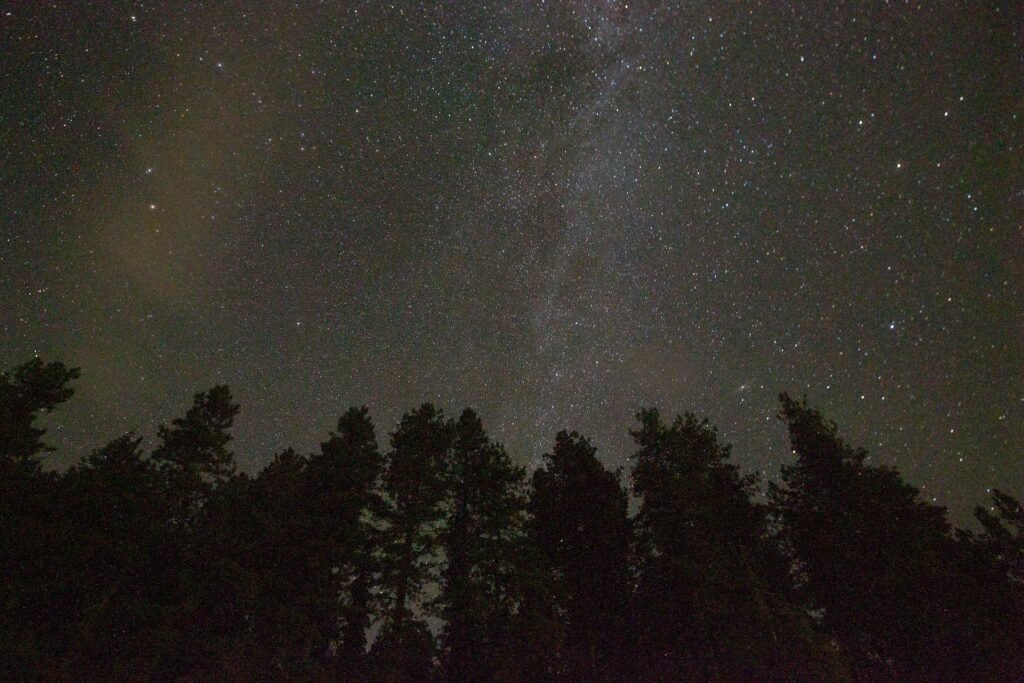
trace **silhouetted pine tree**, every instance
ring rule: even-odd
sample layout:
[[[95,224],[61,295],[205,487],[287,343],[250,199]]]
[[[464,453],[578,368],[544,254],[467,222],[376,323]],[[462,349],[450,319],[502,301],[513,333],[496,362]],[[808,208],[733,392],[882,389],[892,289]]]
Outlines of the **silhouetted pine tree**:
[[[436,644],[434,636],[424,621],[407,616],[402,622],[386,622],[380,632],[368,656],[369,677],[365,679],[376,683],[428,683],[433,680],[436,674],[435,668]]]
[[[992,503],[991,510],[982,506],[975,507],[975,515],[982,527],[982,533],[975,537],[976,541],[987,550],[994,564],[1000,568],[1011,582],[1024,587],[1024,506],[1017,500],[1005,492],[996,489],[991,492]]]
[[[230,430],[240,407],[232,401],[229,387],[221,385],[195,395],[193,404],[183,417],[174,419],[169,427],[161,425],[157,433],[161,443],[153,452],[151,457],[166,479],[168,488],[177,496],[177,523],[184,525],[191,523],[213,488],[235,474],[234,457],[228,446],[231,439]]]
[[[221,531],[233,536],[244,567],[247,571],[254,596],[251,615],[247,619],[255,670],[271,678],[311,677],[315,672],[320,646],[324,637],[320,630],[318,598],[327,573],[322,567],[319,539],[321,531],[314,523],[308,495],[308,458],[289,448],[276,455],[264,469],[235,496],[225,495],[220,500],[224,505],[223,514],[215,516]]]
[[[1024,509],[1015,498],[999,490],[993,490],[991,508],[977,506],[975,514],[981,526],[981,532],[958,530],[960,545],[958,558],[962,572],[967,578],[959,587],[960,604],[964,607],[958,617],[962,640],[972,644],[968,665],[960,668],[971,670],[977,680],[997,681],[1024,680]]]
[[[44,363],[40,358],[34,358],[11,371],[0,373],[0,463],[7,467],[19,463],[32,470],[39,470],[38,455],[54,449],[41,442],[46,430],[36,425],[37,418],[42,414],[49,414],[59,405],[70,399],[75,391],[68,385],[81,374],[77,368],[68,368],[61,362]],[[4,474],[10,477],[10,472],[5,470]]]
[[[152,464],[146,459],[140,446],[142,438],[129,433],[93,452],[65,473],[61,481],[61,511],[68,534],[64,541],[66,575],[75,588],[76,615],[69,617],[67,637],[72,650],[67,653],[68,664],[77,676],[95,680],[124,678],[133,672],[153,671],[151,634],[160,631],[165,617],[159,594],[155,594],[161,583],[156,578],[167,569],[155,566],[155,549],[164,542],[168,510],[164,493]]]
[[[367,632],[371,624],[373,605],[372,595],[376,588],[379,570],[377,552],[380,541],[380,524],[386,509],[380,491],[384,460],[379,451],[373,424],[365,407],[350,409],[339,418],[337,430],[321,446],[321,454],[312,458],[308,469],[312,487],[321,494],[312,496],[316,501],[314,525],[322,530],[327,551],[324,566],[327,570],[321,600],[324,605],[325,631],[337,645],[334,671],[353,680],[363,675],[366,665]]]
[[[434,651],[433,637],[425,625],[415,619],[415,609],[423,604],[427,584],[437,579],[441,541],[440,536],[447,493],[446,471],[453,438],[453,425],[429,403],[424,405],[405,415],[391,437],[391,449],[387,456],[382,488],[387,506],[384,515],[386,526],[382,533],[381,589],[390,604],[373,655],[378,676],[388,680],[424,680],[432,673],[421,668],[427,650]]]
[[[49,413],[72,396],[71,381],[78,377],[79,371],[57,362],[48,364],[36,357],[8,372],[0,373],[0,671],[13,678],[60,674],[50,670],[58,634],[71,598],[67,590],[67,576],[63,574],[64,550],[57,537],[66,535],[66,522],[57,506],[57,475],[41,470],[40,455],[54,450],[41,441],[46,431],[35,423],[40,416]]]
[[[643,680],[670,680],[680,677],[696,680],[817,680],[842,677],[842,669],[824,639],[815,633],[810,619],[791,598],[785,561],[767,536],[765,508],[752,502],[757,479],[742,476],[736,466],[729,463],[730,447],[719,443],[716,429],[688,412],[666,427],[656,410],[643,410],[637,415],[641,427],[632,433],[637,444],[632,481],[641,506],[636,520],[639,581],[637,597],[639,667]]]
[[[575,433],[562,432],[557,435],[553,452],[544,456],[544,465],[534,473],[532,497],[530,501],[531,529],[536,544],[549,566],[556,612],[564,620],[566,641],[561,646],[563,657],[560,671],[553,672],[555,678],[566,680],[611,681],[622,676],[630,626],[627,609],[630,590],[629,563],[630,526],[627,514],[627,497],[617,474],[605,470],[596,457],[596,451],[587,440]]]
[[[964,614],[962,596],[968,576],[962,572],[944,508],[922,502],[917,489],[905,483],[894,469],[865,464],[866,451],[848,446],[837,435],[836,424],[826,421],[817,410],[782,394],[782,419],[787,423],[796,463],[782,468],[783,486],[770,489],[783,539],[795,563],[798,586],[809,608],[821,615],[822,624],[844,648],[859,680],[964,680],[976,677],[971,666],[973,644],[964,641],[959,624]]]
[[[507,645],[509,624],[518,602],[514,579],[522,553],[526,503],[525,470],[513,466],[504,448],[489,440],[477,415],[467,407],[456,424],[447,477],[449,501],[446,528],[441,537],[447,561],[437,602],[445,624],[442,636],[442,670],[445,680],[455,683],[493,680],[501,649]]]
[[[497,683],[517,683],[521,681],[541,681],[565,679],[567,675],[567,626],[560,597],[564,596],[563,586],[553,574],[553,570],[544,552],[538,547],[536,534],[530,533],[523,539],[516,562],[512,592],[517,597],[517,607],[507,623],[507,635],[501,648],[495,657],[493,680]]]
[[[233,481],[235,470],[234,456],[228,445],[231,440],[230,429],[239,410],[227,386],[217,386],[194,396],[193,404],[182,417],[173,419],[170,427],[160,425],[158,432],[160,442],[151,455],[169,504],[165,535],[155,550],[159,560],[151,580],[159,587],[167,626],[170,632],[160,645],[167,651],[158,667],[170,676],[209,676],[218,671],[231,655],[231,644],[243,615],[239,593],[246,585],[239,580],[239,563],[228,542],[234,537],[223,528],[220,502],[225,485]]]

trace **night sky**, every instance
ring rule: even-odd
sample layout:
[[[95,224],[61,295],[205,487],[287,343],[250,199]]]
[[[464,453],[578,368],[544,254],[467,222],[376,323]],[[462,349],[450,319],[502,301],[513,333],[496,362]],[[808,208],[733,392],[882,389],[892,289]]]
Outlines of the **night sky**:
[[[242,406],[234,445],[243,468],[257,469],[285,446],[314,450],[349,404],[369,405],[383,443],[401,413],[429,399],[453,415],[469,404],[520,464],[533,464],[562,428],[590,435],[607,465],[626,465],[634,412],[644,405],[707,415],[734,445],[737,464],[770,474],[789,457],[775,399],[781,389],[809,397],[878,463],[892,464],[960,519],[995,486],[1020,496],[1024,483],[1024,7],[1018,2],[773,2],[319,3],[309,2],[0,3],[0,364],[8,369],[36,354],[83,368],[77,396],[52,419],[57,467],[131,428],[154,440],[156,425],[183,413],[195,391],[228,382]]]

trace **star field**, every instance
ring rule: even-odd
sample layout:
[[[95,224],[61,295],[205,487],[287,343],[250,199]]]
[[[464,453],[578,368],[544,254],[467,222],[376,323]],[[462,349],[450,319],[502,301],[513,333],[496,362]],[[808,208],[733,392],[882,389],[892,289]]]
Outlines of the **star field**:
[[[563,3],[106,3],[0,4],[0,226],[0,357],[8,368],[35,354],[83,367],[78,394],[53,420],[57,466],[131,428],[147,435],[184,410],[194,391],[228,382],[242,405],[234,442],[241,464],[255,469],[286,446],[312,450],[349,404],[367,404],[384,436],[402,412],[429,399],[452,414],[470,404],[518,461],[529,465],[564,427],[589,435],[609,466],[626,465],[632,416],[642,405],[706,415],[718,425],[742,467],[771,474],[789,458],[775,401],[779,390],[806,395],[877,462],[890,464],[961,518],[995,486],[1020,495],[1024,480],[1024,35],[1024,11],[1014,3],[676,3],[583,1]]]

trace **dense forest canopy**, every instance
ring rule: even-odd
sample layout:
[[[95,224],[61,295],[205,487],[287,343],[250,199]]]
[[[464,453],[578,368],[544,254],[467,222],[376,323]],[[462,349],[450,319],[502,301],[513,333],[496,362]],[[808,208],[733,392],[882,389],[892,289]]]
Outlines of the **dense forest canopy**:
[[[240,408],[225,385],[196,394],[189,410],[158,430],[158,445],[147,453],[134,433],[119,436],[60,473],[41,467],[48,450],[38,419],[71,398],[78,370],[36,358],[0,375],[0,668],[8,679],[96,680],[611,681],[1004,681],[1024,679],[1024,511],[1015,496],[995,489],[974,530],[952,527],[943,508],[928,502],[895,469],[871,465],[864,450],[844,442],[836,425],[805,401],[781,394],[779,415],[789,432],[793,458],[761,497],[756,476],[740,472],[713,424],[688,412],[668,419],[654,409],[641,409],[631,430],[635,445],[630,473],[607,471],[587,437],[562,431],[532,475],[517,465],[470,408],[453,419],[429,403],[407,412],[382,444],[366,407],[348,408],[314,454],[286,449],[255,475],[238,471],[230,431]]]

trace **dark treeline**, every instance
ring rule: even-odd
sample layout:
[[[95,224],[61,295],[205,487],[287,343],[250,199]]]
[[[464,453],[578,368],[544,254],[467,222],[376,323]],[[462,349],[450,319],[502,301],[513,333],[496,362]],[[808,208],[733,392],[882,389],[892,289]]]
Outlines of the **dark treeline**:
[[[1016,500],[998,491],[978,513],[979,530],[953,529],[943,508],[927,503],[894,469],[869,465],[864,452],[841,441],[833,424],[805,402],[782,395],[780,416],[788,429],[795,459],[762,497],[756,479],[739,471],[712,426],[688,413],[669,421],[651,409],[638,413],[630,478],[637,511],[632,516],[624,476],[601,466],[589,441],[576,433],[560,433],[532,478],[489,437],[472,409],[451,420],[428,403],[407,413],[381,446],[366,408],[350,408],[313,455],[285,450],[255,476],[237,472],[229,436],[238,408],[223,385],[197,395],[186,414],[159,428],[157,447],[145,453],[136,434],[122,435],[63,472],[45,471],[39,461],[48,450],[36,419],[70,398],[77,370],[35,359],[0,377],[0,669],[5,680],[123,680],[556,681],[1024,681],[1024,512]]]

